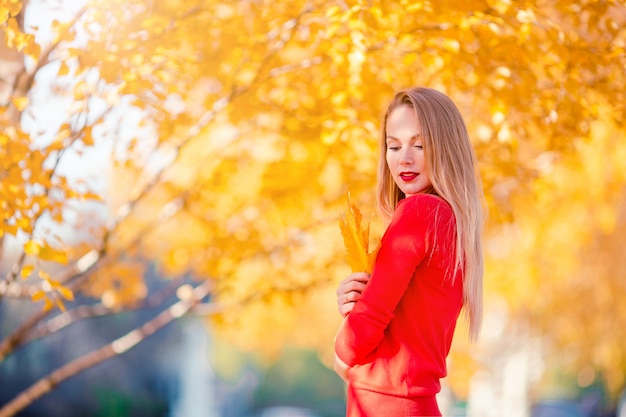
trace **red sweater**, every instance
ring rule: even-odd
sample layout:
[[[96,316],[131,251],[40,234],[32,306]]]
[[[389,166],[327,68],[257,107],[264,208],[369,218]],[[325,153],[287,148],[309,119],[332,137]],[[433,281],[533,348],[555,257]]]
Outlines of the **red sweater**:
[[[339,358],[349,366],[348,377],[353,388],[364,389],[390,395],[407,397],[433,395],[440,391],[440,379],[446,376],[446,360],[463,300],[462,271],[454,274],[456,238],[454,215],[449,205],[439,197],[426,194],[418,194],[400,201],[389,226],[382,239],[381,247],[369,283],[351,312],[342,323],[335,341],[335,351]]]

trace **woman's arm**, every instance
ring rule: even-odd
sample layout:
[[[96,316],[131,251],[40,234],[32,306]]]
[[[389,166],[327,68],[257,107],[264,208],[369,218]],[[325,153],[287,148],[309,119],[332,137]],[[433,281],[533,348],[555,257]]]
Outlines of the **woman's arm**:
[[[394,315],[394,311],[402,298],[417,267],[422,261],[437,240],[437,230],[442,228],[447,229],[454,220],[452,212],[448,205],[441,199],[425,195],[418,195],[402,201],[398,207],[391,223],[384,237],[370,281],[360,298],[342,324],[335,340],[335,351],[341,360],[349,366],[367,363],[371,354],[377,349],[384,336],[384,332]]]

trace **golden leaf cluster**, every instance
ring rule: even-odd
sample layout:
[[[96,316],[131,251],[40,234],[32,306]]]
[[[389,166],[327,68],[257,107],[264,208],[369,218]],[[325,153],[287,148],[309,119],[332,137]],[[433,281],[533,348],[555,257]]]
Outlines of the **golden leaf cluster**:
[[[378,244],[374,250],[369,251],[369,222],[364,228],[362,225],[362,215],[358,207],[348,199],[348,207],[347,214],[341,218],[339,224],[344,243],[347,253],[347,260],[353,272],[364,272],[371,273],[374,265],[379,248]]]
[[[57,306],[61,310],[65,312],[66,308],[61,298],[63,298],[69,301],[74,301],[74,296],[72,291],[58,281],[52,278],[49,274],[42,270],[39,271],[39,277],[44,281],[44,288],[33,293],[31,298],[33,302],[44,301],[43,309],[47,311]]]

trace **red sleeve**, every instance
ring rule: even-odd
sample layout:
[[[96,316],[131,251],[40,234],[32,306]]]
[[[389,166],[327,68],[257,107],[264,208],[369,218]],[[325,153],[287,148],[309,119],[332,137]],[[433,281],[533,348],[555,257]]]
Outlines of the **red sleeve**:
[[[335,350],[339,358],[350,366],[369,362],[368,356],[376,350],[384,336],[384,332],[394,315],[394,311],[404,294],[418,265],[423,261],[435,239],[435,226],[441,220],[440,215],[445,214],[449,219],[452,215],[451,210],[443,200],[433,196],[420,194],[401,201],[396,209],[394,216],[382,240],[380,249],[370,281],[354,308],[341,325],[335,341]]]

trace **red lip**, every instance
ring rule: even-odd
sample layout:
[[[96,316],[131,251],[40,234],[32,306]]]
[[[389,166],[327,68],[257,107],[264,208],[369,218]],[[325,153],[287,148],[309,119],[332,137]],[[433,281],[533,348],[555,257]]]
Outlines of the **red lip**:
[[[414,172],[401,172],[399,175],[402,180],[406,182],[409,182],[413,180],[418,177],[419,174]]]

